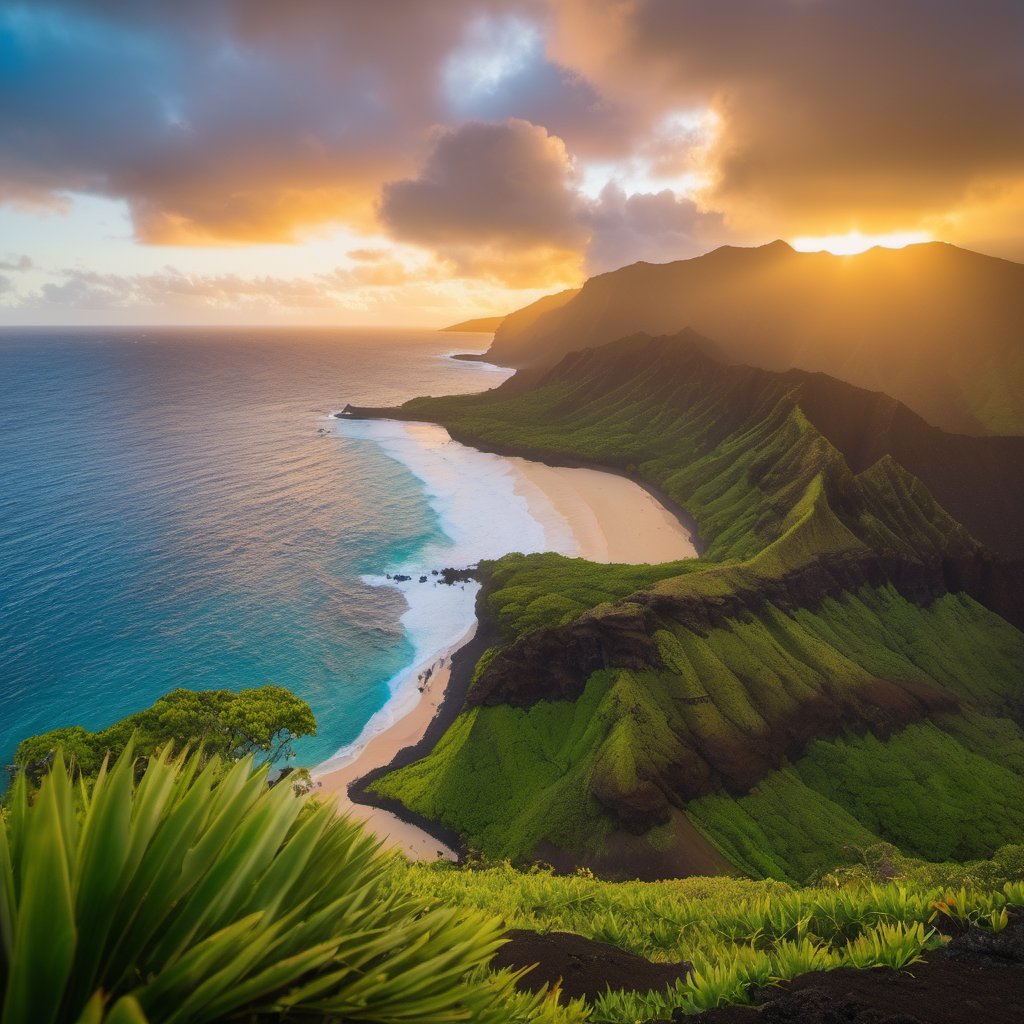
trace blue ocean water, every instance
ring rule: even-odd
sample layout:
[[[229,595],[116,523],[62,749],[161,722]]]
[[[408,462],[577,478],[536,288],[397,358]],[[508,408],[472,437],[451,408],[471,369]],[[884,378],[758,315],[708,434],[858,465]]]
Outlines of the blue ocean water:
[[[173,687],[206,688],[282,684],[308,699],[318,718],[319,734],[299,744],[300,763],[313,764],[350,742],[388,698],[388,682],[414,655],[398,620],[406,606],[400,592],[363,583],[359,577],[411,559],[443,535],[418,478],[367,438],[319,434],[328,413],[346,403],[393,404],[418,394],[445,394],[491,388],[502,378],[481,365],[447,359],[454,337],[424,331],[300,330],[4,329],[0,335],[0,760],[6,764],[21,737],[65,724],[99,728],[148,705]],[[484,347],[484,336],[455,336],[453,344]]]

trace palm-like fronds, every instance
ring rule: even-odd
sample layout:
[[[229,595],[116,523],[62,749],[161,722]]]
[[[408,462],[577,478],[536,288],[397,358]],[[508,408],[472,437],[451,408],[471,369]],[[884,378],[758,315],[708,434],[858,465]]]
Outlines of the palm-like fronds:
[[[60,757],[31,804],[25,784],[16,784],[0,826],[0,1021],[4,1024],[191,1024],[288,1010],[290,1016],[373,1022],[507,1020],[499,1008],[510,980],[480,971],[500,943],[498,925],[483,916],[438,909],[382,884],[393,868],[358,826],[335,816],[332,809],[298,800],[286,785],[271,789],[247,759],[228,768],[164,754],[152,758],[138,782],[130,749],[91,786],[74,785]]]

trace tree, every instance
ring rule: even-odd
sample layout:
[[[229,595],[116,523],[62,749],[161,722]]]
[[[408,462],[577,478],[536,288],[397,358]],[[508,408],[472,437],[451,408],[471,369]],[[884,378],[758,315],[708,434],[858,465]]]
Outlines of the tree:
[[[316,734],[316,720],[308,704],[284,688],[272,686],[241,691],[225,709],[223,719],[230,732],[233,757],[240,757],[248,754],[261,755],[257,763],[274,764],[293,759],[295,755],[292,744],[295,739]]]
[[[179,688],[158,699],[152,706],[93,734],[79,726],[58,729],[23,740],[15,752],[15,764],[35,782],[46,772],[58,748],[77,772],[87,777],[96,776],[105,755],[119,756],[134,738],[136,750],[147,756],[171,743],[177,749],[202,749],[205,757],[216,755],[232,761],[251,754],[263,765],[283,764],[295,757],[294,740],[316,733],[316,720],[308,704],[284,688],[271,685],[234,692],[229,690],[194,691]]]

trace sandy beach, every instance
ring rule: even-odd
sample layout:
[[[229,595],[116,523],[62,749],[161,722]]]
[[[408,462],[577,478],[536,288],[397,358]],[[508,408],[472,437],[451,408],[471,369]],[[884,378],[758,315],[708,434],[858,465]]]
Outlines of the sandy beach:
[[[531,514],[551,536],[565,536],[567,527],[571,531],[573,554],[598,562],[660,563],[697,556],[693,536],[677,517],[638,484],[622,476],[593,469],[553,467],[519,458],[505,459],[514,477],[514,492],[527,502]],[[407,686],[406,693],[419,694],[417,701],[404,700],[401,716],[354,753],[353,758],[328,761],[311,772],[318,796],[336,798],[340,810],[362,822],[381,839],[387,849],[398,848],[412,860],[458,859],[455,852],[419,827],[403,821],[389,811],[355,803],[348,796],[349,785],[375,769],[390,763],[399,752],[421,740],[442,702],[449,681],[453,654],[475,635],[475,626],[459,641],[412,670],[416,678],[415,692]]]
[[[595,469],[554,467],[520,458],[509,458],[520,474],[515,489],[525,497],[534,515],[543,522],[551,507],[569,524],[577,541],[580,556],[594,562],[645,563],[655,564],[697,557],[693,536],[677,517],[641,486],[625,477]]]
[[[435,661],[417,672],[420,698],[413,708],[395,721],[391,727],[372,738],[351,762],[337,767],[322,766],[311,773],[316,788],[315,793],[322,798],[334,797],[341,811],[363,823],[382,840],[385,849],[399,848],[410,860],[458,859],[455,852],[417,826],[405,822],[387,810],[355,803],[349,798],[348,789],[353,782],[373,769],[390,763],[400,750],[419,742],[441,703],[450,678],[452,656],[457,649],[470,640],[475,632],[475,628],[458,643],[439,654]]]

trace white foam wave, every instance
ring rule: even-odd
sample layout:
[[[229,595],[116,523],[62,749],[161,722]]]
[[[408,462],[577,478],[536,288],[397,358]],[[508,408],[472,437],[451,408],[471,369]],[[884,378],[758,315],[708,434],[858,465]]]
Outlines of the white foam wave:
[[[400,621],[414,651],[412,663],[389,681],[391,700],[372,717],[354,742],[340,749],[327,763],[334,768],[355,759],[368,742],[410,711],[420,698],[418,687],[422,673],[436,670],[439,657],[447,656],[475,625],[475,603],[480,584],[472,581],[447,586],[433,573],[444,568],[466,568],[511,552],[552,551],[574,557],[580,550],[568,521],[541,496],[531,508],[515,487],[520,473],[512,462],[500,456],[478,451],[453,441],[446,430],[438,425],[384,420],[334,420],[338,435],[372,441],[417,476],[446,538],[430,544],[410,562],[382,567],[380,574],[362,577],[366,584],[391,587],[401,591],[408,606]],[[395,575],[409,576],[408,580],[394,580]]]

